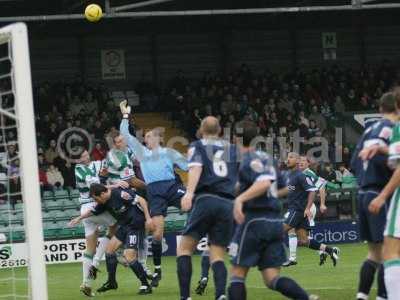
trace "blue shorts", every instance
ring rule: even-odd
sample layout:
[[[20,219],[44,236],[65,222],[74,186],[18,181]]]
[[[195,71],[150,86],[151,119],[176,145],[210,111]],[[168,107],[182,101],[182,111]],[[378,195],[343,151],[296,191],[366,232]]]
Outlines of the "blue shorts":
[[[147,186],[147,200],[149,204],[149,208],[151,217],[158,216],[167,216],[167,211],[169,206],[173,206],[179,208],[181,204],[181,199],[186,192],[186,188],[182,184],[177,182],[174,180],[169,180],[167,181],[161,181],[152,183]]]
[[[308,218],[304,216],[304,211],[292,210],[289,209],[286,214],[285,217],[284,223],[291,227],[291,228],[300,229],[311,230],[312,228],[310,225]]]
[[[123,225],[118,228],[118,229],[115,235],[116,238],[123,243],[125,249],[135,249],[133,250],[143,249],[144,240],[145,236],[145,230],[143,229],[138,229],[134,227],[127,225]]]
[[[359,191],[358,198],[358,209],[359,221],[360,239],[364,241],[375,243],[382,243],[384,239],[384,233],[386,222],[386,213],[387,215],[386,207],[383,207],[377,215],[369,213],[368,207],[371,201],[380,193],[376,191],[370,190],[368,191]]]
[[[192,211],[191,211],[184,229],[181,235],[187,235],[192,237],[198,241],[202,238],[208,235],[208,240],[210,244],[225,247],[229,246],[233,232],[233,201],[229,199],[221,197],[217,195],[209,194],[202,194],[195,197],[195,202]]]
[[[251,267],[257,266],[260,271],[269,268],[279,268],[287,259],[284,243],[284,234],[283,223],[281,219],[279,219],[263,217],[251,219],[236,227],[236,231],[231,244],[229,252],[231,256],[231,261],[233,265],[250,268]]]

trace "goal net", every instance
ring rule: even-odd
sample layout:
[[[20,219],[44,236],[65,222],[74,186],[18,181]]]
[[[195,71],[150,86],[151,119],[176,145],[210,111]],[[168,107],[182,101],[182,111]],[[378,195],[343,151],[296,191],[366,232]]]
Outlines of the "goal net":
[[[43,251],[43,235],[41,211],[41,203],[38,172],[35,129],[29,51],[27,29],[25,24],[19,23],[0,29],[0,299],[22,299],[47,300],[46,272]]]

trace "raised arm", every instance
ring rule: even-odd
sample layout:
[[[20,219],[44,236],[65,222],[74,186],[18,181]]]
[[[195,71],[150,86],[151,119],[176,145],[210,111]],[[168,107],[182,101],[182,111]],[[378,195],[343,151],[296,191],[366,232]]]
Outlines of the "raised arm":
[[[169,156],[175,166],[184,171],[188,171],[188,161],[186,157],[177,151],[173,149],[168,149]]]
[[[143,158],[145,153],[149,151],[146,147],[141,144],[137,138],[130,134],[129,129],[129,120],[128,122],[129,115],[131,110],[129,106],[127,106],[127,101],[125,100],[120,103],[120,105],[121,111],[123,115],[123,119],[121,120],[120,127],[120,132],[126,141],[128,145],[128,146],[132,151],[134,153],[135,157],[139,159],[139,160]]]

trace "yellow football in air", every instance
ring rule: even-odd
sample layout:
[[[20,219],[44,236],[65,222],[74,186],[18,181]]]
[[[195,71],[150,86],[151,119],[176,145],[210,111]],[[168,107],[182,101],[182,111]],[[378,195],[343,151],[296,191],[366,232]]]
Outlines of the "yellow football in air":
[[[95,4],[91,4],[86,7],[85,12],[86,19],[91,22],[96,22],[100,20],[103,14],[102,12],[102,8],[99,5]]]

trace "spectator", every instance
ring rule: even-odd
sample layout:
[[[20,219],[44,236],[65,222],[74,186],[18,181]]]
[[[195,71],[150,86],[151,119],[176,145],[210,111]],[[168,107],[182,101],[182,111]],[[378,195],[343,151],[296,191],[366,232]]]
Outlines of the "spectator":
[[[344,177],[353,177],[354,175],[346,168],[345,164],[341,163],[339,166],[339,170],[336,171],[336,177],[338,182],[342,182]]]
[[[99,161],[103,160],[106,156],[107,153],[106,148],[105,150],[100,142],[97,142],[95,145],[95,146],[91,153],[91,156],[93,160],[97,160]]]
[[[338,114],[343,114],[345,111],[345,106],[340,95],[337,95],[335,99],[334,108],[335,112]]]
[[[84,110],[84,106],[79,96],[75,95],[73,98],[72,105],[71,103],[70,108],[72,115],[72,116],[76,117],[81,111],[83,108]]]
[[[10,164],[8,168],[9,187],[10,199],[12,207],[14,207],[15,203],[22,200],[20,193],[21,192],[21,188],[19,159],[14,159]]]
[[[310,119],[310,127],[308,129],[308,138],[312,138],[316,136],[319,131],[320,133],[320,128],[318,128],[316,123],[315,120]]]
[[[315,105],[313,106],[312,107],[312,111],[310,115],[309,114],[309,119],[313,119],[315,122],[317,127],[320,128],[321,131],[324,132],[327,126],[326,120],[324,116],[318,111],[318,107]]]
[[[45,159],[48,164],[53,164],[55,158],[58,157],[58,152],[56,148],[57,144],[55,140],[51,140],[49,144],[49,148],[46,150],[44,155]]]
[[[332,183],[336,183],[335,184],[339,183],[338,178],[337,180],[337,175],[334,169],[333,168],[332,164],[328,163],[326,163],[321,172],[321,177]]]
[[[40,147],[38,150],[38,167],[41,169],[45,169],[47,165],[45,161],[44,154],[43,155],[43,151]]]
[[[51,186],[49,184],[47,179],[47,175],[45,171],[43,169],[39,169],[39,179],[41,195],[43,195],[43,191],[49,191],[51,190]]]
[[[51,163],[46,173],[48,184],[52,186],[53,188],[58,189],[62,189],[64,185],[64,179],[61,173],[58,169],[57,167],[56,167],[52,164]]]
[[[93,134],[96,141],[101,141],[103,139],[105,131],[105,129],[102,124],[100,120],[96,120],[98,121],[95,121],[94,127],[92,131],[93,131]]]
[[[16,144],[12,143],[7,146],[7,160],[9,165],[12,161],[18,159],[18,154],[19,156],[17,149]]]

